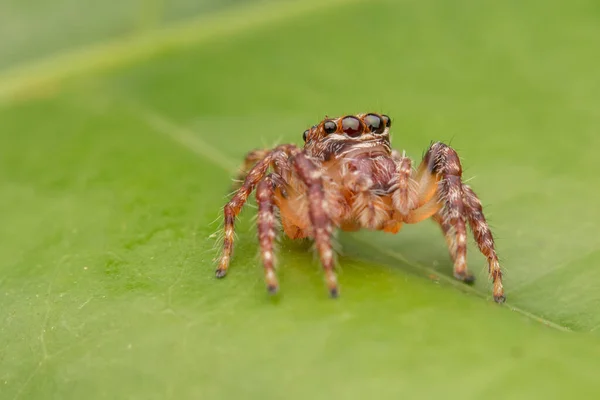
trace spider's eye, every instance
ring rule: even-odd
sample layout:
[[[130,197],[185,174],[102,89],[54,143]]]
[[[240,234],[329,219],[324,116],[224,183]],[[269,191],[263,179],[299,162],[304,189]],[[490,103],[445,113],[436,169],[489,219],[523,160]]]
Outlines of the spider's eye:
[[[357,117],[349,116],[342,119],[342,129],[344,133],[351,137],[356,137],[360,136],[363,132],[363,124]]]
[[[380,134],[384,132],[385,127],[385,123],[382,118],[375,114],[368,114],[364,117],[364,121],[369,131],[373,133]]]
[[[383,115],[381,116],[384,122],[386,127],[391,127],[391,121],[390,117],[386,115]]]
[[[306,143],[308,132],[309,134],[309,130],[305,130],[303,134],[303,139]]]
[[[337,126],[335,122],[330,120],[326,121],[325,121],[323,126],[326,133],[329,134],[333,133],[337,131]]]

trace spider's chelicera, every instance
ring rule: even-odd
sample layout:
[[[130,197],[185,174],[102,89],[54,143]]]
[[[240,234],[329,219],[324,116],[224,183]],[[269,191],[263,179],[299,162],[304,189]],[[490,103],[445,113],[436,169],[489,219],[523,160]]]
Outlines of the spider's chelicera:
[[[445,236],[454,265],[454,277],[465,282],[473,282],[474,276],[468,271],[466,260],[468,223],[480,250],[487,258],[490,276],[493,282],[493,297],[497,303],[505,300],[501,272],[492,234],[484,216],[479,199],[470,187],[462,182],[462,169],[458,155],[452,148],[440,142],[432,143],[417,169],[413,169],[411,159],[391,149],[389,135],[392,121],[388,116],[374,113],[326,119],[303,133],[304,147],[300,148],[292,144],[281,145],[271,149],[254,150],[247,155],[240,179],[242,183],[224,209],[224,240],[222,252],[216,272],[218,278],[226,275],[233,249],[235,219],[251,193],[255,188],[258,208],[258,234],[267,287],[272,294],[278,291],[278,283],[274,270],[275,262],[273,250],[276,233],[277,209],[284,233],[292,239],[310,238],[314,241],[324,272],[330,294],[334,297],[340,293],[334,269],[334,253],[331,243],[332,230],[356,231],[362,228],[397,233],[404,224],[413,224],[430,218],[439,224]]]

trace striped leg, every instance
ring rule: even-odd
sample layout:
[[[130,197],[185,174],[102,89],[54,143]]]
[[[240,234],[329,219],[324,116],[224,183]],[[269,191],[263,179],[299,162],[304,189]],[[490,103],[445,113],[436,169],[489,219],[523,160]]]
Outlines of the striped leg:
[[[472,282],[474,279],[473,275],[467,270],[466,258],[467,248],[466,233],[465,208],[463,201],[463,195],[461,178],[462,170],[459,158],[456,152],[448,146],[442,143],[438,142],[432,145],[424,157],[424,162],[426,162],[431,172],[441,175],[441,180],[439,183],[439,197],[443,203],[443,207],[440,213],[443,220],[443,224],[451,229],[446,230],[450,237],[446,239],[451,241],[454,256],[454,276],[458,279],[467,282]]]
[[[300,151],[295,151],[293,161],[295,170],[300,178],[305,184],[307,188],[307,195],[309,206],[309,216],[312,227],[312,235],[324,269],[326,281],[331,297],[338,297],[339,291],[336,276],[334,270],[334,262],[333,251],[331,243],[332,226],[328,211],[328,205],[326,200],[322,182],[321,173],[313,163]]]
[[[283,147],[279,147],[267,153],[264,158],[255,164],[245,177],[243,184],[236,191],[231,200],[224,206],[224,239],[222,252],[218,266],[215,272],[216,277],[221,278],[225,276],[227,272],[233,250],[234,230],[234,226],[235,220],[249,196],[258,183],[263,179],[271,163],[283,153],[290,149],[290,145],[286,145],[285,150]]]
[[[256,196],[258,208],[258,217],[257,224],[261,255],[265,272],[265,278],[268,290],[271,294],[275,294],[278,290],[278,284],[274,269],[274,259],[273,244],[276,236],[275,225],[275,216],[273,198],[274,193],[272,176],[269,173],[258,185],[256,191]]]
[[[483,213],[481,202],[471,188],[467,185],[463,185],[463,191],[466,211],[469,223],[477,244],[482,254],[487,258],[489,267],[489,273],[493,283],[493,295],[496,302],[501,303],[505,301],[505,297],[502,282],[502,272],[500,268],[498,258],[494,246],[494,242],[492,234]]]
[[[271,150],[265,149],[256,149],[247,153],[244,160],[243,164],[234,182],[233,188],[238,189],[241,185],[252,167],[261,160],[265,158]]]
[[[455,235],[453,234],[451,226],[445,220],[441,213],[438,213],[432,216],[432,218],[439,225],[446,240],[447,245],[450,256],[453,261],[456,259],[456,246]]]

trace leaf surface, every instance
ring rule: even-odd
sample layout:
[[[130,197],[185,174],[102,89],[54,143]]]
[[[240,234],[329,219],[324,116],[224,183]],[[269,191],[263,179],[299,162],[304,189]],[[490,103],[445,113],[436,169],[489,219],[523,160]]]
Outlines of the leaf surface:
[[[600,345],[595,331],[600,324],[600,249],[597,171],[600,81],[597,71],[600,11],[592,1],[558,2],[479,2],[464,0],[452,5],[440,1],[346,2],[320,7],[291,1],[275,13],[270,5],[259,5],[247,15],[260,19],[268,12],[282,16],[246,25],[225,35],[206,35],[204,41],[180,40],[104,69],[91,68],[69,79],[45,77],[46,85],[16,94],[0,108],[0,387],[1,398],[366,398],[567,398],[597,398]],[[406,227],[398,236],[366,232],[339,235],[341,298],[329,300],[310,244],[281,240],[278,254],[281,294],[273,299],[266,295],[257,249],[253,207],[247,207],[237,225],[236,252],[227,279],[213,279],[220,212],[230,190],[231,176],[248,150],[286,142],[301,143],[302,131],[325,116],[375,110],[393,116],[393,145],[418,160],[432,139],[449,142],[460,153],[470,184],[481,197],[495,234],[505,274],[508,304],[493,304],[484,259],[473,245],[469,249],[469,266],[479,278],[473,288],[454,281],[443,237],[432,222]],[[177,27],[156,34],[178,36]]]

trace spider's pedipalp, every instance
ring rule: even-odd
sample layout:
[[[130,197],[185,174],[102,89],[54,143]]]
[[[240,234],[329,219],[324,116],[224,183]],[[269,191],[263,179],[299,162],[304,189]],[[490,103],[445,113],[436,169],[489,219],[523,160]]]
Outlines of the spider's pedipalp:
[[[404,156],[397,161],[396,173],[394,177],[395,182],[390,182],[394,184],[394,190],[392,197],[393,204],[396,210],[403,216],[407,216],[412,209],[416,208],[417,198],[417,194],[414,182],[411,175],[412,173],[412,161],[407,157]]]

